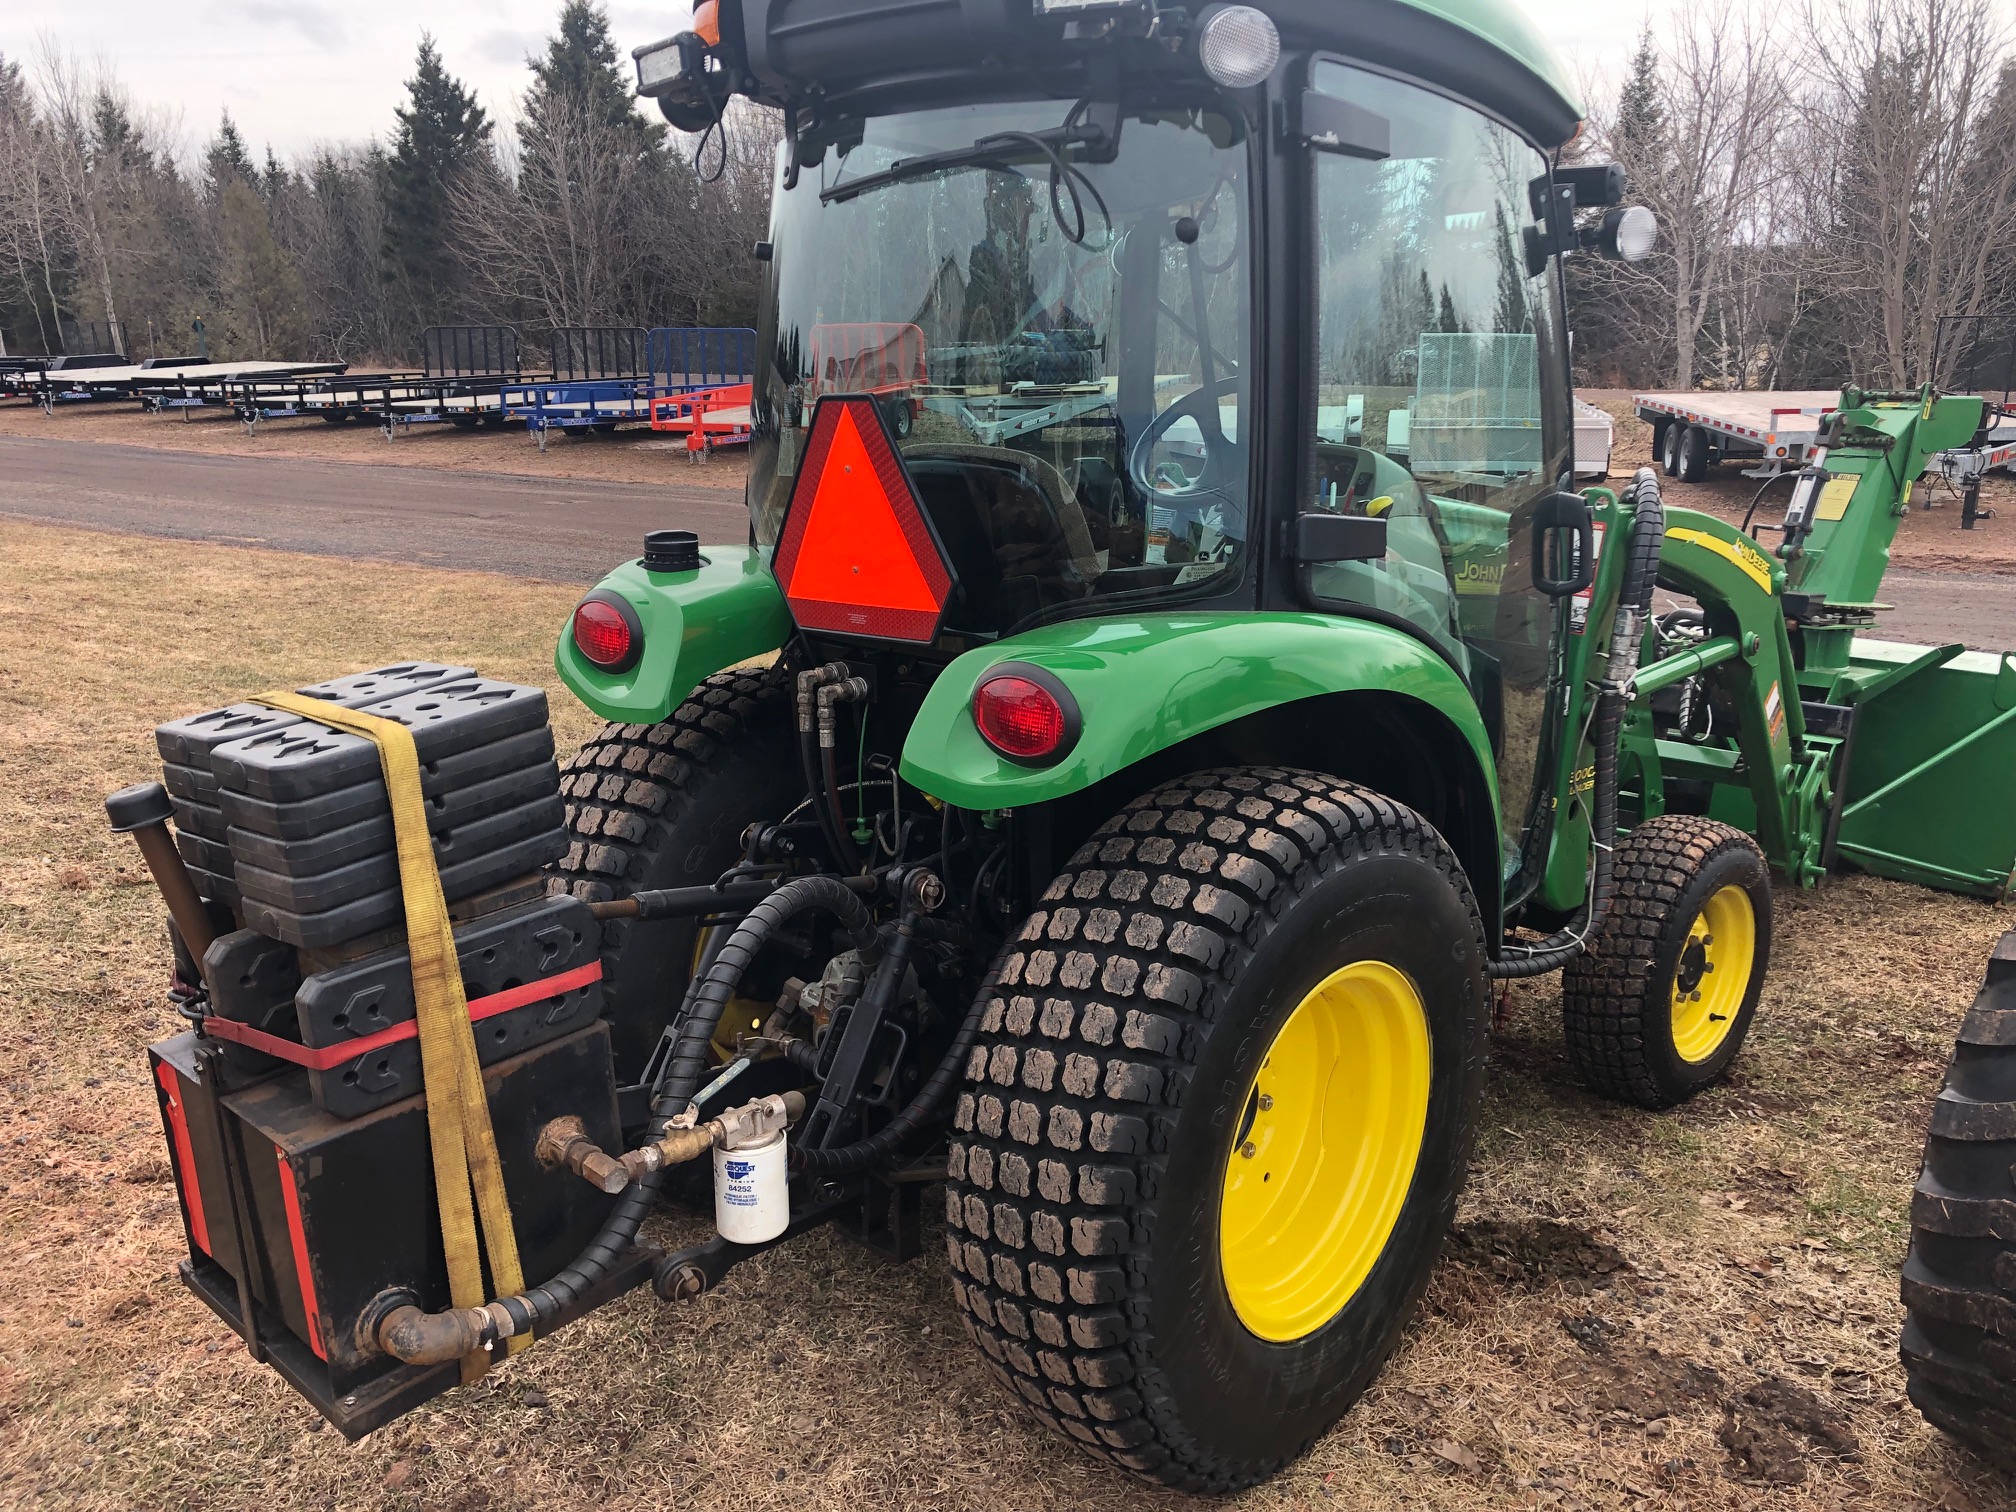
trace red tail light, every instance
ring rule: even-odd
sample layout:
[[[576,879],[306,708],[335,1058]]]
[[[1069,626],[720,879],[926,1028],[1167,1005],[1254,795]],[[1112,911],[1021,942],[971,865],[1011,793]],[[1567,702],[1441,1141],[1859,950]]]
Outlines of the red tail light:
[[[634,665],[641,655],[643,638],[641,622],[631,604],[612,593],[599,591],[590,595],[577,606],[572,623],[572,635],[576,646],[584,658],[600,669],[612,672],[623,671]]]
[[[1029,664],[1012,662],[992,667],[974,691],[972,706],[974,722],[986,742],[1007,759],[1024,765],[1049,765],[1066,755],[1079,737],[1081,720],[1074,697],[1052,673]]]

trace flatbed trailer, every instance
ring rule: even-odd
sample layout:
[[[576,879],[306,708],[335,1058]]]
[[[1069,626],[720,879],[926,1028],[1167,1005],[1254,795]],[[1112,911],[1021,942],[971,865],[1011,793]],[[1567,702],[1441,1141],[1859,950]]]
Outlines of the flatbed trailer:
[[[254,361],[199,363],[173,367],[112,370],[82,374],[76,391],[52,395],[44,404],[71,399],[134,398],[148,411],[186,413],[197,409],[235,406],[237,392],[248,383],[260,381],[282,383],[343,374],[348,364],[337,360],[317,362]],[[45,380],[45,391],[54,386],[60,375],[50,373]]]
[[[1637,416],[1653,426],[1653,454],[1669,475],[1688,483],[1702,481],[1716,463],[1735,460],[1749,461],[1743,475],[1766,480],[1807,465],[1821,447],[1823,418],[1839,405],[1838,391],[1651,392],[1632,396]],[[1965,523],[1971,528],[1982,475],[1998,467],[2016,469],[2016,414],[1997,414],[1991,405],[1987,432],[1979,445],[1940,453],[1926,470],[1944,478],[1966,496]]]
[[[1699,481],[1713,463],[1734,459],[1754,459],[1757,465],[1746,469],[1746,476],[1768,477],[1804,464],[1808,452],[1817,444],[1821,416],[1839,403],[1839,390],[1817,391],[1682,392],[1633,394],[1636,415],[1654,427],[1653,456],[1666,462],[1667,473],[1689,482]],[[1692,454],[1681,455],[1692,433],[1701,435]]]

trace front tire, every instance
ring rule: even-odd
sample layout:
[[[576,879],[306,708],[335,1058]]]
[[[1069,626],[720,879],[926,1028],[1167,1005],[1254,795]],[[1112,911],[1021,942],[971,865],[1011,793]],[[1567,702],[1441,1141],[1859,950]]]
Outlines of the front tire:
[[[1620,841],[1613,859],[1614,892],[1607,917],[1586,951],[1563,972],[1563,1010],[1568,1054],[1587,1086],[1601,1096],[1655,1110],[1677,1106],[1721,1078],[1743,1046],[1768,968],[1773,903],[1768,868],[1753,838],[1727,824],[1691,815],[1669,814],[1646,821]]]
[[[1412,1312],[1445,1236],[1466,1174],[1480,1090],[1487,1017],[1484,936],[1468,882],[1447,845],[1419,815],[1380,796],[1320,774],[1259,767],[1198,773],[1135,801],[1082,847],[1007,949],[956,1111],[945,1204],[955,1299],[997,1374],[1054,1428],[1139,1475],[1186,1490],[1227,1493],[1273,1475],[1337,1420],[1371,1381]]]

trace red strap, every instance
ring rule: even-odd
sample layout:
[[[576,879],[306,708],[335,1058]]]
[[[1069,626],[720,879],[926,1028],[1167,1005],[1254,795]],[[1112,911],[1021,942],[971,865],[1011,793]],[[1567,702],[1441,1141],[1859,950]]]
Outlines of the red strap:
[[[253,1028],[241,1022],[213,1016],[203,1019],[204,1032],[313,1070],[328,1071],[389,1045],[418,1037],[417,1020],[408,1020],[372,1034],[327,1047],[310,1048]],[[599,960],[562,973],[468,1002],[471,1023],[599,981],[603,973]]]

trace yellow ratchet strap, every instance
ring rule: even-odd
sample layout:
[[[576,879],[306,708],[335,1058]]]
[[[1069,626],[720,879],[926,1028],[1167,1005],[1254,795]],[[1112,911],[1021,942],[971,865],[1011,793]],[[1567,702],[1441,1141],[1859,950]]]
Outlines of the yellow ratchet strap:
[[[461,1309],[483,1307],[494,1294],[485,1290],[471,1193],[472,1183],[495,1295],[508,1296],[523,1290],[523,1277],[448,912],[426,820],[416,746],[410,729],[397,722],[288,691],[261,693],[254,701],[362,736],[377,747],[392,814],[406,922],[436,1193],[453,1305]],[[487,1370],[490,1356],[480,1350],[462,1358],[462,1381],[471,1382]],[[529,1334],[509,1338],[506,1352],[514,1353],[531,1343]]]

